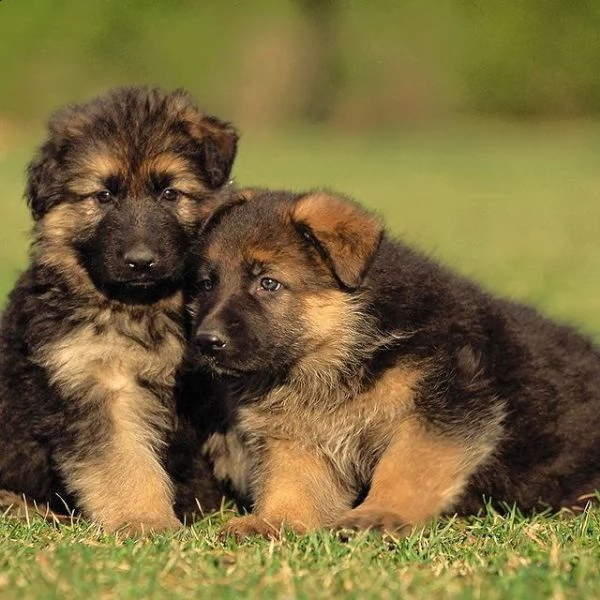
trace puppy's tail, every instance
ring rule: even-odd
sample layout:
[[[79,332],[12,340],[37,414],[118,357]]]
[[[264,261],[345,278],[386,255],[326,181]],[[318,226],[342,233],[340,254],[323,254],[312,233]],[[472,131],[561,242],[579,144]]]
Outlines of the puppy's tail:
[[[41,518],[55,525],[68,524],[73,524],[73,515],[69,514],[63,514],[53,511],[47,503],[43,502],[40,503],[27,499],[24,494],[20,495],[10,491],[0,489],[0,516],[12,516],[30,523],[34,518]]]

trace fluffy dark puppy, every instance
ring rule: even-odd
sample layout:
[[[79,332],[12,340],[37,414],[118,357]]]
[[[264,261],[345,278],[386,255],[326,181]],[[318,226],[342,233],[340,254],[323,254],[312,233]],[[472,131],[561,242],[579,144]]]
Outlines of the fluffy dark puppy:
[[[248,490],[253,501],[253,514],[228,521],[224,531],[240,538],[250,534],[276,535],[283,524],[299,531],[319,527],[396,530],[421,524],[438,514],[471,514],[483,508],[490,497],[495,503],[515,503],[524,510],[581,506],[600,484],[600,355],[590,342],[570,328],[554,324],[530,308],[490,296],[481,288],[401,243],[386,238],[379,219],[347,199],[323,192],[300,194],[263,191],[247,202],[221,207],[207,223],[199,260],[199,282],[193,306],[198,364],[218,375],[228,385],[227,403],[234,424],[228,438],[216,435],[207,446],[221,478],[227,477],[243,492]],[[243,462],[226,456],[233,432],[235,457],[246,456],[248,474],[238,473]]]
[[[124,527],[131,531],[163,530],[177,525],[173,485],[165,469],[165,449],[176,422],[173,399],[174,375],[182,357],[184,334],[182,285],[186,255],[199,225],[229,191],[228,179],[236,151],[237,134],[231,125],[203,114],[184,91],[167,93],[155,88],[122,88],[82,105],[69,107],[50,118],[48,138],[28,168],[27,200],[35,221],[31,265],[18,281],[2,319],[0,335],[0,487],[64,511],[64,503],[112,530]]]

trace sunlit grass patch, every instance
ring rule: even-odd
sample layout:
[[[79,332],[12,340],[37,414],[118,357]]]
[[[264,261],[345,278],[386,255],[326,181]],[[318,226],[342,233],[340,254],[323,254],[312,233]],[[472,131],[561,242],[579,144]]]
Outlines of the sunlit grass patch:
[[[301,598],[477,598],[594,598],[600,584],[600,512],[593,509],[574,517],[542,515],[526,518],[515,511],[504,516],[490,510],[486,515],[467,519],[441,519],[403,539],[369,532],[359,533],[342,542],[336,532],[316,531],[300,537],[286,531],[279,542],[254,538],[240,543],[220,539],[217,530],[230,513],[217,514],[173,534],[141,539],[125,539],[117,535],[105,535],[96,527],[81,521],[59,529],[45,522],[20,523],[7,518],[0,521],[0,597],[134,597]]]

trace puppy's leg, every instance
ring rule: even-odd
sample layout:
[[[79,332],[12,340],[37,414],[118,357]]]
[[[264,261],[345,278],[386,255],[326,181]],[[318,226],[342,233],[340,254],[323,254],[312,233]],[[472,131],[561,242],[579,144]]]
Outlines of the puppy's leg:
[[[490,453],[484,447],[476,448],[471,445],[428,430],[413,419],[404,423],[399,427],[388,448],[375,468],[369,493],[362,504],[342,515],[335,528],[366,529],[372,528],[392,532],[401,532],[422,524],[451,507],[464,488],[468,478],[482,458]]]
[[[333,516],[351,506],[351,495],[339,487],[326,464],[318,455],[312,453],[298,443],[282,440],[268,440],[257,475],[257,484],[254,491],[255,507],[253,514],[232,519],[225,524],[221,533],[242,539],[251,535],[260,535],[273,538],[277,538],[283,525],[299,533],[333,522]]]
[[[64,478],[85,514],[98,522],[108,531],[120,530],[128,534],[140,534],[170,530],[181,526],[174,512],[174,493],[171,481],[162,463],[162,455],[166,441],[168,412],[155,397],[141,389],[123,387],[118,393],[108,394],[98,403],[99,390],[95,389],[96,402],[89,406],[86,418],[78,418],[72,443],[61,452],[60,461]]]
[[[170,480],[161,465],[159,459],[145,448],[130,449],[127,453],[118,448],[118,441],[114,440],[112,448],[95,459],[71,461],[71,485],[78,497],[84,513],[102,525],[107,532],[119,531],[128,535],[133,535],[167,531],[178,528],[181,524],[174,514],[174,494]]]

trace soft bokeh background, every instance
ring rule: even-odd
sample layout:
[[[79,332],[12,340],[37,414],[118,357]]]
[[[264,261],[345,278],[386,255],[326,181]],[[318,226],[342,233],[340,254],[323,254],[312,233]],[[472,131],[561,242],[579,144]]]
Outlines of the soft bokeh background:
[[[116,84],[149,83],[189,89],[206,110],[236,123],[243,135],[234,174],[240,183],[294,188],[326,186],[348,193],[386,215],[391,231],[504,295],[536,303],[547,313],[579,325],[600,339],[600,124],[600,2],[593,0],[522,0],[518,3],[495,0],[203,0],[95,0],[1,0],[0,9],[0,296],[2,303],[20,269],[25,265],[29,219],[22,198],[24,167],[42,138],[46,115],[64,103],[86,100]]]

